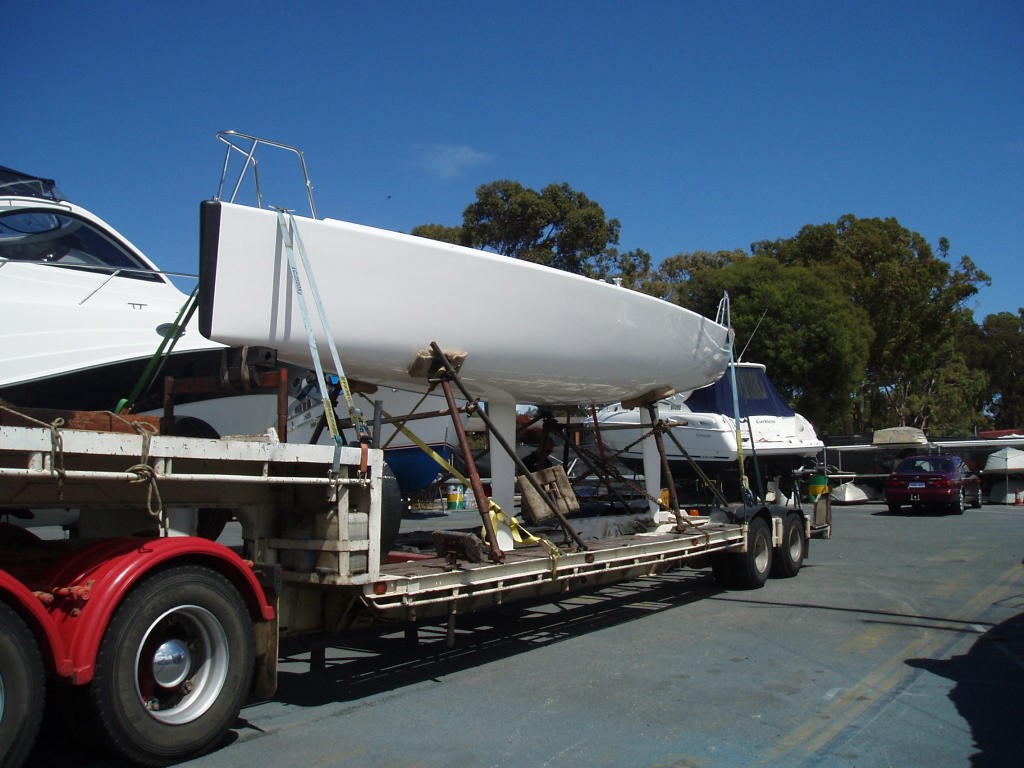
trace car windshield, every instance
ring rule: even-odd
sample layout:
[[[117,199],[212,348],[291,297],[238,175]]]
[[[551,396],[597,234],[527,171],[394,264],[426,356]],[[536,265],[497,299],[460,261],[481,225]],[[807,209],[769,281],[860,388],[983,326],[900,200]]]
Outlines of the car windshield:
[[[0,215],[0,261],[28,262],[104,273],[135,279],[158,281],[162,278],[125,248],[103,232],[89,223],[72,215],[45,210],[22,209]]]
[[[909,473],[916,472],[948,473],[952,471],[952,461],[947,457],[929,456],[927,457],[914,457],[904,460],[898,467],[896,471]]]

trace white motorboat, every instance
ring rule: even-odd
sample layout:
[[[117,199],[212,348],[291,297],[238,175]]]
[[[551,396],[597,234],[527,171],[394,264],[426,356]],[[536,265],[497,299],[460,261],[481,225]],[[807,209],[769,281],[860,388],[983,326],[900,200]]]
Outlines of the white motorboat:
[[[765,460],[784,458],[801,459],[816,456],[824,446],[811,424],[787,405],[767,376],[765,365],[738,362],[734,364],[740,420],[741,445],[744,457]],[[672,425],[671,436],[679,442],[692,459],[704,466],[722,468],[737,461],[736,423],[731,378],[728,374],[710,386],[662,399],[657,406],[658,418]],[[628,463],[637,463],[641,457],[641,414],[638,408],[628,409],[614,403],[598,412],[597,421],[604,443]],[[664,439],[667,457],[673,462],[686,462],[685,456],[670,436]]]
[[[113,409],[119,396],[127,396],[156,349],[172,331],[173,324],[188,298],[173,282],[124,237],[92,213],[64,199],[53,181],[0,167],[0,361],[0,398],[19,406]],[[223,346],[203,338],[193,323],[180,330],[168,372],[183,375],[204,355],[216,362]]]

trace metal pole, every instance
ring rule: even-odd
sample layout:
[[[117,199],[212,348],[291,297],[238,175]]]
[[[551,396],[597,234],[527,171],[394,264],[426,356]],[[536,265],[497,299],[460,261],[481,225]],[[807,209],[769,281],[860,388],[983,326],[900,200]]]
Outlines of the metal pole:
[[[474,495],[477,501],[478,508],[488,540],[491,560],[497,563],[504,562],[504,554],[497,544],[494,528],[489,512],[488,498],[485,493],[468,441],[464,428],[458,416],[458,410],[450,380],[447,376],[451,372],[446,370],[446,378],[441,378],[441,385],[452,415],[454,427],[464,459]]]

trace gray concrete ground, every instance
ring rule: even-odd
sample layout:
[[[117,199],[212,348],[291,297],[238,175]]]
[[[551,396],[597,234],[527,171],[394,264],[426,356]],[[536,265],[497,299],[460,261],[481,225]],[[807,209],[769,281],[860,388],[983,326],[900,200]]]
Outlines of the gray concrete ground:
[[[275,699],[246,705],[227,745],[187,765],[205,768],[245,766],[533,767],[709,768],[713,766],[770,766],[777,768],[914,766],[940,768],[1021,765],[1024,742],[1024,508],[992,505],[960,515],[891,515],[880,505],[836,507],[834,540],[812,543],[810,557],[796,579],[773,580],[756,592],[722,592],[708,572],[687,570],[604,589],[600,592],[461,618],[455,648],[446,648],[442,626],[425,626],[415,646],[401,632],[357,633],[334,639],[321,649],[297,643],[287,647]],[[35,758],[38,765],[114,766],[115,762],[72,746],[60,727],[51,725]],[[450,516],[426,515],[405,522],[427,526],[475,522],[470,510]]]

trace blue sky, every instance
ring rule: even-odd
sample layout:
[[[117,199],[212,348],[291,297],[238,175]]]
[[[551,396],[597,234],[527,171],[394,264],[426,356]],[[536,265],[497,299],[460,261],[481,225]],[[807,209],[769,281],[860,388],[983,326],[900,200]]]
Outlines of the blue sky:
[[[216,194],[224,152],[214,133],[230,128],[298,146],[305,151],[319,214],[404,232],[421,223],[458,224],[478,185],[505,177],[534,188],[565,181],[621,222],[620,250],[643,248],[657,260],[692,250],[748,249],[753,241],[791,237],[804,225],[831,222],[844,215],[894,218],[937,248],[939,237],[949,238],[952,258],[969,255],[994,281],[971,302],[977,318],[1022,307],[1024,232],[1024,5],[1017,0],[983,2],[584,2],[309,2],[47,2],[8,0],[3,18],[5,71],[0,164],[55,178],[68,196],[106,219],[166,270],[197,270],[198,203]],[[296,171],[268,165],[263,185],[267,202],[300,208],[305,202]]]

